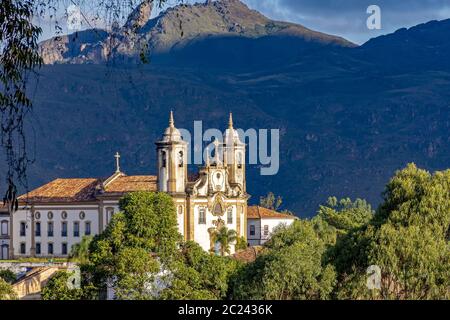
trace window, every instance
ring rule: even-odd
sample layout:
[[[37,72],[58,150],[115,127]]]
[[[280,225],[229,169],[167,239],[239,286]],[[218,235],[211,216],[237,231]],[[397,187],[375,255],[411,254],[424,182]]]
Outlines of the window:
[[[73,224],[73,236],[75,237],[79,237],[79,232],[80,234],[79,230],[81,228],[79,228],[80,226],[78,221],[75,221]]]
[[[250,235],[253,236],[255,235],[255,225],[250,225]]]
[[[184,160],[183,153],[181,150],[178,154],[178,165],[179,167],[183,167],[184,165]]]
[[[67,237],[67,222],[65,221],[64,220],[61,224],[61,236],[63,237]]]
[[[41,222],[36,222],[35,225],[35,235],[36,237],[40,237],[41,235]]]
[[[268,225],[264,225],[264,236],[268,236],[269,234],[269,226]]]
[[[54,234],[54,230],[53,226],[54,228],[53,222],[48,222],[47,231],[47,236],[49,237],[53,237]]]
[[[164,168],[166,167],[166,153],[167,152],[163,151],[161,153],[161,167]]]
[[[90,221],[86,221],[85,224],[85,235],[91,235],[91,223]]]
[[[200,224],[206,224],[206,211],[204,207],[200,207],[199,209],[199,213],[198,222]]]
[[[20,222],[20,236],[26,236],[26,223],[24,222]]]
[[[36,243],[36,248],[35,250],[37,255],[40,255],[41,253],[41,243],[39,242]]]
[[[53,255],[53,243],[48,243],[48,253],[49,255]]]
[[[227,224],[232,224],[233,222],[233,209],[231,206],[229,209],[228,207],[227,214]]]
[[[237,153],[237,166],[240,170],[242,168],[243,160],[242,153],[238,152],[240,153]]]
[[[8,230],[9,228],[8,221],[5,220],[1,222],[1,235],[3,236],[7,236],[9,234],[9,230]]]
[[[108,225],[111,220],[114,213],[114,208],[107,208],[106,211],[106,222]]]
[[[62,246],[61,251],[62,255],[67,255],[67,243],[62,243]]]
[[[26,252],[26,245],[23,241],[21,244],[20,242],[20,254],[25,254]]]
[[[183,206],[181,205],[179,206],[178,207],[178,213],[179,215],[183,214]]]

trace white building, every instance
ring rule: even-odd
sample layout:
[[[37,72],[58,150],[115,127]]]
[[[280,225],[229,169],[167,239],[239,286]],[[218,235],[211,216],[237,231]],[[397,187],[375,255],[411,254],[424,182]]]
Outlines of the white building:
[[[146,175],[128,176],[120,170],[119,161],[120,156],[116,153],[116,172],[107,179],[91,178],[57,179],[46,184],[19,197],[19,210],[10,215],[0,215],[0,220],[5,222],[10,235],[0,241],[7,241],[2,248],[2,259],[7,258],[3,253],[9,250],[9,257],[66,257],[70,252],[72,245],[80,241],[83,236],[99,234],[104,230],[114,214],[119,211],[118,201],[124,194],[135,191],[157,191],[166,192],[172,196],[176,206],[179,232],[187,240],[197,241],[205,250],[215,250],[212,234],[223,226],[236,231],[237,235],[249,239],[250,244],[261,244],[266,238],[265,226],[269,225],[270,231],[276,223],[290,222],[293,217],[279,216],[276,220],[265,216],[256,217],[251,213],[251,223],[255,225],[255,235],[247,222],[248,215],[245,167],[245,144],[241,141],[233,125],[231,113],[228,128],[224,135],[224,142],[215,144],[214,157],[207,157],[205,165],[199,168],[198,176],[193,180],[188,179],[187,160],[187,144],[176,127],[171,113],[168,126],[160,141],[156,142],[157,160],[157,176]]]
[[[10,241],[10,216],[8,211],[5,206],[4,208],[1,203],[0,203],[0,260],[8,259],[9,255]]]
[[[267,209],[263,207],[256,206],[248,207],[247,214],[247,224],[248,228],[247,233],[247,240],[248,244],[252,246],[263,245],[270,237],[276,227],[282,225],[280,224],[288,225],[292,224],[297,218],[294,216],[277,212],[276,211]]]

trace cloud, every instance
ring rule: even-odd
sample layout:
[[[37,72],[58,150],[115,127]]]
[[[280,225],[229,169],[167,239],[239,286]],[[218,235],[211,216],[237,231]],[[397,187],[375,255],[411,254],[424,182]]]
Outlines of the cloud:
[[[285,20],[302,24],[312,29],[345,37],[357,43],[362,43],[375,36],[392,32],[403,27],[408,27],[432,20],[439,20],[450,18],[450,4],[448,0],[319,0],[243,0],[250,7],[259,11],[272,19]],[[366,12],[367,8],[374,4],[381,8],[382,20],[382,30],[369,30],[366,26],[366,21],[369,16]]]

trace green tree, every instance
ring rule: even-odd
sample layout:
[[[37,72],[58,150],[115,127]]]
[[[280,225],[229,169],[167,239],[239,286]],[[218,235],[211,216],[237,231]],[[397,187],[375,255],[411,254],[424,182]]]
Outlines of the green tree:
[[[229,280],[239,267],[240,263],[228,257],[217,256],[207,253],[195,242],[189,241],[182,244],[177,259],[172,262],[168,268],[169,270],[166,277],[166,282],[167,286],[161,293],[159,298],[164,299],[224,299],[227,295],[229,288]]]
[[[118,299],[150,299],[154,297],[155,293],[154,283],[156,275],[160,272],[162,265],[167,265],[175,258],[181,237],[178,232],[175,207],[172,198],[164,193],[142,192],[126,194],[120,201],[121,212],[115,214],[112,220],[103,233],[95,237],[89,248],[89,261],[86,267],[90,271],[92,283],[98,288],[104,290],[111,281],[113,285]]]
[[[13,300],[17,299],[17,295],[13,289],[11,285],[2,278],[0,278],[0,300]]]
[[[15,273],[10,270],[6,269],[2,270],[0,270],[0,278],[1,278],[7,282],[7,283],[11,284],[16,281],[16,277]]]
[[[260,206],[261,206],[268,209],[274,210],[278,210],[282,203],[282,198],[283,197],[279,196],[276,197],[273,192],[270,192],[265,196],[260,197]]]
[[[237,251],[241,250],[245,250],[248,246],[248,245],[247,241],[245,237],[241,236],[242,237],[238,237],[236,241],[235,250]]]
[[[337,242],[332,254],[334,263],[339,274],[339,286],[336,293],[339,298],[411,299],[441,299],[450,297],[450,257],[448,233],[450,221],[450,170],[431,174],[424,170],[418,169],[413,163],[397,172],[387,185],[384,194],[384,199],[370,223],[357,230],[350,231]],[[368,290],[364,281],[366,268],[371,265],[377,265],[381,270],[380,290]]]
[[[68,283],[72,273],[64,271],[58,271],[51,277],[45,286],[42,291],[41,296],[43,300],[78,300],[83,297],[83,293],[82,289],[78,288],[70,288]]]
[[[70,255],[70,259],[75,259],[78,263],[82,264],[86,264],[88,262],[89,256],[89,248],[90,244],[93,239],[93,236],[83,236],[81,241],[80,242],[73,245],[71,249]]]
[[[221,256],[224,256],[227,252],[229,255],[231,248],[230,246],[232,242],[236,241],[237,237],[237,234],[235,230],[231,230],[226,227],[222,227],[213,234],[213,241],[216,243],[220,244],[220,252]]]
[[[323,264],[323,255],[326,249],[325,243],[319,237],[315,230],[312,222],[304,220],[298,220],[288,227],[280,227],[266,244],[267,249],[253,262],[242,267],[232,281],[231,297],[237,299],[325,299],[329,298],[335,283],[335,272],[330,264]]]

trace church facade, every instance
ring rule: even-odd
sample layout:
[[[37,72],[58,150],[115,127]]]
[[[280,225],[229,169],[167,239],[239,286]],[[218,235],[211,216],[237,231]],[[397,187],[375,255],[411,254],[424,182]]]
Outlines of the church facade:
[[[56,179],[19,197],[19,210],[8,216],[8,243],[3,245],[3,256],[9,251],[9,258],[26,257],[67,257],[73,245],[81,241],[82,237],[101,233],[119,210],[119,199],[126,193],[138,191],[153,191],[166,192],[173,198],[177,214],[178,230],[185,240],[194,240],[206,251],[217,251],[212,235],[224,226],[236,232],[237,236],[247,239],[249,234],[253,245],[258,244],[255,237],[255,228],[261,228],[258,234],[269,235],[273,227],[281,223],[289,224],[295,219],[291,216],[280,214],[270,214],[264,218],[271,219],[269,232],[266,225],[262,226],[261,222],[264,217],[252,215],[249,221],[247,203],[249,196],[246,190],[245,157],[246,148],[233,126],[231,114],[222,142],[214,142],[214,156],[210,156],[208,150],[204,165],[199,168],[197,175],[193,178],[188,175],[187,144],[174,124],[173,113],[171,112],[168,126],[160,140],[156,142],[157,162],[157,175],[128,176],[120,170],[119,154],[116,154],[116,171],[107,179],[90,178]],[[234,243],[230,249],[234,253]]]

